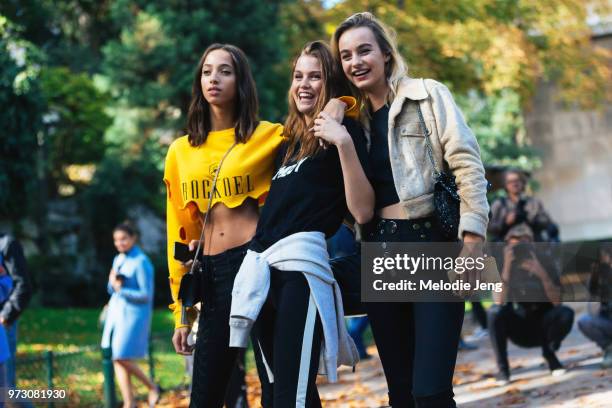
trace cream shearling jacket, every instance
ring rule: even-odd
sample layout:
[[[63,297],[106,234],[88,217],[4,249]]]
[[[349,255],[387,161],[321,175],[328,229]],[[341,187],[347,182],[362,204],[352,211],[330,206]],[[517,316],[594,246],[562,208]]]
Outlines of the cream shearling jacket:
[[[430,137],[435,162],[438,167],[450,171],[455,175],[459,194],[461,198],[460,211],[459,239],[467,231],[486,237],[489,209],[486,196],[487,182],[478,144],[473,133],[466,123],[448,88],[441,83],[431,79],[420,79],[404,77],[399,83],[389,110],[388,127],[388,140],[390,159],[394,181],[398,196],[408,219],[412,219],[430,216],[433,212],[434,170],[427,154],[424,134],[420,127],[415,102],[420,104],[427,129],[431,132]],[[370,140],[369,133],[366,128],[369,149]]]

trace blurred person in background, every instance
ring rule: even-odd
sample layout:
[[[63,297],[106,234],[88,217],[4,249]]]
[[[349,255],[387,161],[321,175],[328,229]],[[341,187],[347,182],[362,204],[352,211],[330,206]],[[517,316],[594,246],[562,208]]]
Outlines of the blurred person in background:
[[[503,266],[501,276],[505,288],[501,293],[493,292],[495,305],[488,310],[488,321],[489,331],[499,370],[497,378],[503,384],[510,382],[510,370],[507,351],[507,339],[521,347],[541,347],[543,356],[547,363],[552,374],[556,376],[566,372],[554,353],[560,348],[562,340],[571,332],[574,316],[573,310],[561,304],[560,282],[555,264],[541,251],[537,251],[533,243],[533,233],[527,225],[520,225],[512,228],[505,237],[506,245],[504,249]]]
[[[487,323],[487,316],[486,311],[484,307],[480,301],[471,301],[472,310],[472,314],[473,320],[477,327],[471,337],[472,340],[477,340],[482,338],[488,336]]]
[[[11,357],[5,326],[0,324],[0,389],[8,386],[7,381],[7,363]],[[0,253],[0,302],[4,302],[8,298],[13,287],[13,283],[11,277],[7,274],[6,270],[2,265],[2,256]],[[4,405],[2,401],[0,401],[0,406]]]
[[[354,264],[360,266],[360,246],[355,237],[355,232],[349,227],[347,223],[343,223],[336,233],[327,241],[331,267],[334,272],[343,265],[346,267]],[[370,323],[366,315],[357,315],[356,316],[346,317],[347,329],[355,344],[359,353],[360,361],[371,358],[366,349],[363,339],[363,335]],[[358,267],[354,271],[355,278],[358,280],[361,272]],[[345,257],[356,257],[355,262],[351,262]],[[346,302],[344,302],[345,306],[346,309]]]
[[[588,338],[593,341],[603,350],[604,354],[602,362],[602,368],[612,368],[612,304],[610,303],[612,291],[612,247],[608,244],[600,248],[600,260],[594,265],[589,284],[589,291],[593,297],[600,301],[599,310],[596,312],[592,311],[580,317],[577,324],[581,332]]]
[[[517,225],[525,224],[531,228],[534,236],[534,240],[538,242],[544,241],[559,242],[557,226],[553,222],[540,201],[525,193],[526,181],[526,177],[522,171],[515,169],[509,169],[504,174],[504,188],[507,196],[496,199],[491,205],[491,215],[488,230],[492,237],[492,241],[502,242],[509,229]]]
[[[17,344],[18,319],[27,306],[31,298],[33,291],[32,280],[28,270],[22,247],[20,243],[10,235],[0,233],[0,273],[7,273],[10,277],[12,281],[12,288],[9,297],[0,302],[0,324],[5,328],[7,337],[10,356],[6,363],[7,371],[7,385],[14,388],[16,384],[15,360]]]
[[[470,301],[471,305],[471,314],[473,323],[476,327],[471,334],[464,339],[460,339],[459,350],[465,349],[466,350],[475,349],[479,348],[476,345],[471,343],[479,340],[485,337],[488,337],[487,314],[486,310],[480,301]]]
[[[153,306],[154,284],[154,269],[147,255],[136,245],[137,237],[135,229],[127,223],[123,223],[114,228],[113,235],[114,246],[119,253],[114,259],[107,286],[111,298],[108,304],[108,309],[101,344],[103,348],[111,347],[114,369],[123,400],[123,408],[132,408],[136,406],[132,377],[136,378],[148,388],[148,403],[152,408],[159,401],[161,388],[146,376],[135,360],[144,359],[148,350]]]

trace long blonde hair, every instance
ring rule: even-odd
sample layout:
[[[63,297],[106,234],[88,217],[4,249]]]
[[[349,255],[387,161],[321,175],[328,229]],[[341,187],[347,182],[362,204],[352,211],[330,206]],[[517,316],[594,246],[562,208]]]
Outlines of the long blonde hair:
[[[345,32],[351,29],[361,27],[366,27],[371,30],[383,54],[387,55],[391,58],[385,64],[385,75],[390,91],[387,97],[387,102],[391,103],[394,98],[401,79],[407,75],[407,65],[398,50],[395,31],[380,21],[371,12],[361,12],[352,15],[342,22],[336,29],[332,36],[331,43],[332,54],[338,68],[342,71],[342,66],[339,49],[339,39]],[[365,107],[367,100],[365,94],[356,87],[349,80],[349,86],[353,95],[357,98],[360,106]]]
[[[297,62],[301,56],[312,56],[320,62],[321,68],[321,78],[323,85],[310,118],[316,118],[330,99],[339,96],[343,86],[347,82],[338,70],[328,45],[321,41],[314,41],[306,44],[293,62],[291,74],[293,78]],[[312,124],[307,122],[306,117],[303,113],[299,112],[290,88],[288,95],[288,115],[284,125],[284,133],[287,138],[288,147],[282,163],[287,163],[290,159],[297,160],[317,154],[321,149],[319,142],[309,130]]]

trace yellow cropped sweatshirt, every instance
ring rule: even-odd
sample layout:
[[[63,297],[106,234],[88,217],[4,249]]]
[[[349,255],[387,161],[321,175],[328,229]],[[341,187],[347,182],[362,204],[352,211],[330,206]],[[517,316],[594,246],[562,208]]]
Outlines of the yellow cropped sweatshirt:
[[[201,228],[198,214],[206,211],[213,187],[212,183],[220,160],[235,140],[235,131],[231,129],[209,132],[206,142],[199,147],[190,146],[187,136],[180,137],[171,144],[166,157],[164,179],[167,189],[167,234],[169,279],[172,297],[175,302],[169,306],[175,316],[175,328],[186,326],[180,324],[181,303],[177,299],[181,278],[189,270],[173,257],[174,242],[187,243],[200,238]],[[261,121],[248,141],[248,143],[238,143],[224,161],[217,180],[216,192],[212,198],[212,205],[221,202],[229,208],[238,207],[248,197],[259,200],[268,192],[272,175],[276,153],[282,141],[282,125]]]

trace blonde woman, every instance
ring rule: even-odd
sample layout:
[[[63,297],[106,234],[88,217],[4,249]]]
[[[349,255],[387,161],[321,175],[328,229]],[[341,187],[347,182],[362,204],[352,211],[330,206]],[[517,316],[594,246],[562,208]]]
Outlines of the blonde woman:
[[[369,12],[354,14],[339,25],[332,38],[332,49],[337,63],[350,83],[354,95],[360,103],[369,143],[369,155],[375,199],[375,219],[366,226],[364,240],[375,242],[422,242],[449,241],[441,232],[434,215],[434,167],[426,155],[425,137],[418,112],[419,108],[430,136],[434,158],[440,168],[448,169],[455,175],[461,200],[459,232],[456,238],[468,242],[483,242],[486,231],[489,210],[486,198],[486,182],[477,142],[446,86],[434,80],[410,78],[390,31]],[[455,407],[452,380],[464,310],[462,299],[457,302],[437,303],[365,303],[389,388],[391,407]],[[471,272],[468,281],[476,280]]]

